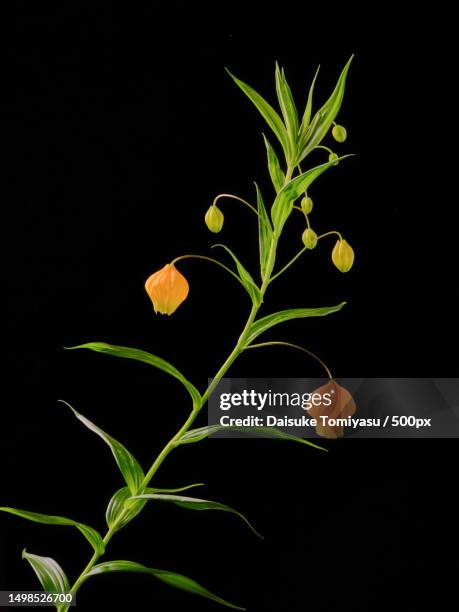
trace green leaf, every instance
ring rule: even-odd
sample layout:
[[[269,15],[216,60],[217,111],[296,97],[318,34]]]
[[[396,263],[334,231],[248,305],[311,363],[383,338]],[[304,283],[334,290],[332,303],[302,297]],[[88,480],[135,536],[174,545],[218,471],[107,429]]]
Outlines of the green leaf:
[[[35,555],[28,553],[25,548],[22,553],[22,558],[27,560],[32,567],[45,591],[49,593],[68,593],[70,590],[69,582],[62,568],[52,558]]]
[[[116,523],[119,528],[123,527],[131,521],[144,507],[146,501],[133,501],[131,493],[127,487],[123,487],[116,492],[111,498],[106,511],[106,518],[107,524],[110,528]],[[144,490],[148,493],[167,493],[165,494],[180,492],[199,486],[203,486],[203,483],[196,483],[182,487],[169,489],[151,488],[149,487]],[[121,514],[124,514],[122,520],[118,520]]]
[[[106,512],[106,520],[109,528],[116,524],[120,529],[126,525],[136,516],[140,513],[146,502],[133,502],[125,503],[131,498],[132,494],[128,487],[124,487],[115,492],[115,493],[110,500]],[[120,520],[121,513],[124,514],[123,518]]]
[[[241,431],[241,433],[245,433],[251,436],[259,436],[265,438],[270,438],[300,443],[314,448],[328,452],[327,449],[313,443],[306,439],[288,434],[281,430],[270,426],[264,427],[238,427],[240,428],[233,427],[229,429]],[[221,426],[225,429],[228,429],[228,427]]]
[[[285,223],[293,208],[294,202],[301,194],[305,192],[314,181],[318,177],[326,170],[334,165],[338,162],[353,155],[346,155],[325,163],[310,169],[288,182],[278,194],[271,209],[271,215],[276,235],[279,236]]]
[[[273,313],[255,321],[252,325],[247,340],[247,346],[254,341],[258,336],[277,324],[293,319],[324,316],[339,311],[347,302],[343,302],[335,306],[312,308],[298,308],[285,310]]]
[[[241,90],[245,93],[255,106],[263,117],[278,139],[284,151],[287,160],[290,160],[292,154],[290,147],[287,131],[283,123],[281,118],[278,114],[266,100],[251,87],[233,75],[227,70],[228,73]]]
[[[257,195],[258,218],[259,240],[260,266],[261,276],[263,280],[267,270],[271,245],[273,237],[273,232],[270,220],[265,207],[262,196],[257,184],[255,184]]]
[[[136,494],[144,478],[144,474],[140,465],[133,455],[120,443],[97,426],[88,419],[79,413],[66,401],[59,400],[69,407],[77,418],[89,429],[102,438],[110,448],[118,466],[132,494]]]
[[[251,298],[253,303],[257,305],[261,303],[262,299],[261,293],[259,287],[258,287],[250,274],[241,263],[236,256],[226,245],[221,244],[217,244],[213,247],[221,247],[227,251],[234,261],[236,265],[239,276],[243,285]]]
[[[300,128],[299,135],[300,139],[305,135],[310,123],[311,116],[312,110],[312,104],[313,94],[315,83],[321,66],[318,66],[314,77],[309,90],[307,102],[304,114],[302,120]]]
[[[347,74],[354,55],[352,55],[343,69],[333,92],[330,97],[320,110],[318,110],[308,129],[303,131],[298,144],[299,156],[296,163],[300,163],[324,138],[331,126],[340,109],[344,95]]]
[[[278,158],[275,151],[271,146],[264,133],[263,136],[267,152],[268,166],[269,171],[272,182],[277,193],[281,190],[284,185],[285,181],[285,175],[280,166]]]
[[[275,75],[276,85],[276,89],[278,100],[287,130],[288,137],[291,151],[295,153],[298,133],[298,115],[294,100],[289,86],[285,78],[283,69],[281,71],[277,62],[276,63]]]
[[[173,493],[185,491],[196,487],[205,486],[204,483],[194,483],[192,484],[177,488],[155,488],[149,487],[145,489],[145,492],[152,493]]]
[[[187,431],[176,443],[176,446],[183,444],[198,442],[206,438],[213,433],[215,433],[221,429],[221,426],[217,425],[212,425],[210,426],[205,426]]]
[[[85,576],[88,577],[106,573],[123,571],[128,572],[146,573],[175,588],[204,597],[231,608],[239,610],[244,610],[246,609],[235,605],[223,599],[212,593],[193,580],[185,576],[171,572],[147,567],[135,562],[122,560],[110,561],[99,564],[93,567]]]
[[[265,438],[271,438],[297,442],[317,449],[326,451],[326,449],[315,444],[305,439],[288,434],[279,429],[270,426],[264,427],[243,427],[216,425],[211,425],[188,431],[180,440],[178,444],[183,444],[197,442],[202,440],[211,435],[223,430],[244,433],[253,437],[257,436]]]
[[[134,500],[154,500],[173,503],[178,506],[188,509],[201,511],[202,510],[218,510],[228,512],[236,515],[241,518],[258,537],[263,538],[255,529],[243,514],[222,503],[190,497],[164,494],[149,493],[145,493],[140,495],[131,497]]]
[[[54,525],[67,525],[76,527],[84,536],[99,555],[104,554],[105,546],[101,536],[95,529],[86,525],[64,517],[59,516],[47,515],[18,509],[9,507],[0,507],[0,511],[6,512],[38,523]]]
[[[148,352],[134,348],[112,345],[102,342],[92,342],[68,348],[71,350],[83,348],[110,355],[134,360],[149,364],[165,372],[180,381],[188,391],[193,400],[195,406],[200,405],[201,399],[201,395],[194,385],[190,382],[170,363]]]

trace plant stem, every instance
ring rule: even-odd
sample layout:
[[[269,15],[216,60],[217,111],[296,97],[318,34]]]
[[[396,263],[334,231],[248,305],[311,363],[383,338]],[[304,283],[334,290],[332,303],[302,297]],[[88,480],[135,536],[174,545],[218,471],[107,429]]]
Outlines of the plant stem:
[[[176,443],[188,430],[197,416],[202,406],[202,402],[201,405],[194,409],[178,432],[173,436],[162,450],[153,463],[146,475],[139,488],[141,491],[148,486],[152,478],[164,460],[174,447]]]
[[[188,259],[198,259],[212,262],[226,270],[229,273],[244,287],[244,285],[241,280],[239,276],[236,274],[229,268],[219,261],[213,258],[206,256],[195,254],[187,254],[176,257],[171,263],[172,265],[181,260]]]
[[[323,145],[318,145],[314,148],[319,149],[320,149],[328,151],[330,154],[334,152],[328,147]]]
[[[262,302],[252,305],[248,318],[235,346],[212,380],[202,397],[200,404],[195,407],[179,430],[164,447],[151,466],[135,495],[142,494],[161,465],[180,439],[186,433],[225,374],[239,355],[246,347],[247,338]],[[274,236],[271,243],[265,274],[260,290],[262,299],[269,285],[275,262],[277,249],[278,237]],[[95,551],[89,562],[71,588],[71,593],[76,593],[87,577],[87,575],[102,555]],[[120,513],[117,520],[108,530],[103,539],[106,546],[116,532],[124,517],[125,513]],[[285,183],[290,182],[294,167],[288,167],[286,172]],[[62,612],[67,612],[69,606],[62,608]]]
[[[299,345],[287,342],[279,341],[270,341],[262,343],[251,344],[246,347],[246,350],[251,349],[267,347],[272,346],[283,346],[293,348],[303,352],[314,358],[318,362],[320,363],[327,373],[328,378],[331,380],[333,379],[330,369],[327,366],[316,354],[309,350]]]
[[[213,200],[213,205],[216,205],[216,202],[221,198],[228,198],[236,200],[242,203],[248,207],[258,216],[258,212],[256,208],[251,204],[245,200],[239,197],[232,194],[222,193],[224,194],[220,194]]]
[[[339,231],[333,230],[318,236],[318,240],[319,240],[330,235],[338,235],[339,239],[342,240],[342,236]]]
[[[303,247],[283,268],[271,277],[269,282],[273,281],[281,275],[307,250],[307,247]]]

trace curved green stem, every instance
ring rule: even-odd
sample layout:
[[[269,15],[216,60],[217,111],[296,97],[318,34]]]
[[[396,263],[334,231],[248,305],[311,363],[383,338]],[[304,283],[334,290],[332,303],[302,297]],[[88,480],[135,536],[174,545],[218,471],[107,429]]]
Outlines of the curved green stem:
[[[272,273],[275,263],[277,249],[278,239],[274,236],[271,242],[265,274],[260,291],[262,299],[259,304],[253,304],[245,325],[236,345],[209,385],[202,398],[202,405],[204,405],[226,372],[238,356],[246,347],[246,342],[252,325],[256,317],[266,291],[270,283]],[[290,181],[294,168],[289,166],[285,176],[285,185]]]
[[[318,145],[314,148],[317,149],[322,149],[328,151],[329,155],[330,154],[334,153],[334,151],[328,147],[324,145]]]
[[[258,216],[258,212],[256,208],[251,204],[245,200],[237,196],[230,194],[222,193],[224,194],[220,194],[213,200],[213,205],[215,205],[217,201],[221,198],[227,198],[236,200],[242,203],[248,207]]]
[[[339,235],[337,236],[341,239],[339,240],[343,240],[342,236],[339,231],[333,230],[318,236],[318,240],[319,240],[330,235]]]
[[[201,400],[201,404],[193,410],[177,433],[173,436],[162,450],[155,460],[145,476],[145,477],[140,486],[140,490],[145,489],[149,484],[151,480],[167,456],[173,449],[175,447],[176,443],[188,430],[196,418],[203,405]]]
[[[310,228],[310,223],[308,214],[306,214],[300,206],[296,205],[294,205],[293,208],[301,212],[304,216],[306,220],[308,228]]]
[[[135,494],[137,495],[142,494],[159,468],[170,452],[174,449],[181,438],[188,430],[207,401],[213,391],[234,361],[238,356],[246,347],[246,341],[252,325],[254,321],[260,305],[253,304],[246,323],[236,345],[213,379],[211,383],[203,395],[200,403],[190,414],[187,419],[177,433],[172,437],[159,454],[148,471],[138,490]],[[76,593],[87,577],[87,575],[97,562],[101,555],[95,552],[85,568],[74,583],[71,589],[71,593]],[[262,295],[264,295],[269,283],[269,277],[274,266],[277,244],[273,239],[269,255],[266,277],[261,288]],[[124,513],[120,513],[116,522],[110,527],[103,540],[106,545],[118,529],[125,515]],[[68,606],[61,611],[67,612]]]
[[[307,250],[307,247],[303,247],[283,268],[271,277],[270,282],[274,281],[277,278],[282,274]]]
[[[170,263],[174,264],[178,261],[186,259],[199,259],[209,261],[216,264],[224,269],[229,273],[244,287],[242,282],[238,275],[225,265],[219,261],[210,257],[199,255],[191,254],[188,254],[177,257]]]
[[[299,345],[291,343],[280,341],[271,341],[262,343],[255,344],[251,344],[246,347],[246,349],[261,348],[269,346],[284,346],[296,349],[301,351],[307,354],[312,357],[320,363],[327,373],[327,376],[332,380],[333,378],[331,372],[324,362],[313,352]]]
[[[200,402],[192,411],[180,429],[167,443],[152,464],[135,495],[142,494],[170,452],[177,446],[180,439],[188,430],[227,371],[239,355],[247,346],[247,338],[262,302],[252,305],[248,318],[235,346],[212,380],[202,397]],[[269,285],[276,257],[278,239],[274,237],[271,243],[264,279],[260,290],[263,297]],[[71,593],[76,593],[86,579],[89,572],[94,566],[101,556],[95,552],[86,566],[71,588]],[[106,545],[117,531],[126,514],[121,512],[117,520],[108,530],[103,540]],[[181,259],[194,257],[211,261],[223,267],[233,275],[236,276],[231,270],[216,260],[201,255],[184,255],[175,259],[173,263]],[[285,183],[290,181],[293,171],[293,167],[289,167],[286,174]],[[68,606],[61,611],[67,612]]]
[[[90,571],[99,559],[101,555],[95,551],[92,557],[83,571],[75,582],[71,588],[71,593],[76,593],[79,588],[86,578],[86,574]],[[105,535],[103,539],[104,544],[107,545],[111,538],[114,534],[121,519],[109,528]],[[65,611],[68,608],[64,608]]]
[[[286,271],[307,249],[307,247],[304,247],[279,271],[271,277],[269,282],[272,282]],[[342,236],[337,230],[333,230],[318,236],[318,240],[333,234],[337,235],[342,241]],[[309,220],[307,215],[305,215],[308,227],[310,228]]]

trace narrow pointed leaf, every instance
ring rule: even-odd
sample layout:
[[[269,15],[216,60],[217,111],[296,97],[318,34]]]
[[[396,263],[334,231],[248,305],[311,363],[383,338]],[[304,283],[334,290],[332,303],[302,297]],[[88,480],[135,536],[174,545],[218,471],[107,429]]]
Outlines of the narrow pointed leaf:
[[[146,503],[141,501],[132,501],[127,504],[126,502],[131,498],[132,494],[128,487],[124,487],[115,492],[109,502],[106,512],[106,519],[108,527],[111,527],[116,524],[120,529],[126,525],[136,516],[140,513]]]
[[[250,330],[247,340],[247,345],[253,342],[258,336],[274,326],[278,324],[289,320],[301,318],[325,316],[338,311],[347,303],[343,302],[335,306],[312,308],[298,308],[285,310],[273,313],[255,321]]]
[[[241,518],[258,537],[263,538],[255,529],[243,514],[222,503],[196,498],[166,494],[147,493],[132,497],[132,499],[137,500],[137,499],[146,500],[160,501],[173,503],[178,506],[188,509],[201,511],[202,510],[218,510],[228,512],[236,515]]]
[[[263,135],[264,140],[267,151],[268,167],[271,179],[277,194],[281,190],[284,185],[285,181],[285,175],[280,166],[278,158],[275,151],[270,144],[265,135]]]
[[[344,95],[347,74],[353,57],[352,55],[343,69],[333,92],[325,104],[317,112],[308,130],[303,133],[298,144],[299,154],[297,163],[301,162],[324,138],[331,126],[340,109]]]
[[[145,489],[145,493],[162,493],[166,494],[173,493],[182,492],[196,487],[205,486],[204,483],[194,483],[192,484],[177,488],[155,488],[149,487]]]
[[[267,269],[271,245],[273,236],[273,232],[270,220],[264,204],[262,196],[257,184],[255,184],[257,195],[259,242],[260,264],[261,277],[264,279]]]
[[[214,601],[231,608],[239,610],[244,610],[246,609],[235,605],[221,598],[209,591],[193,580],[183,575],[167,571],[150,568],[135,562],[122,560],[103,562],[95,566],[86,574],[86,578],[97,575],[113,572],[132,572],[149,574],[161,581],[173,587]]]
[[[133,518],[139,514],[145,505],[146,501],[139,500],[134,501],[131,493],[127,487],[123,487],[116,492],[109,501],[106,512],[106,518],[107,524],[110,528],[116,523],[120,529],[130,522]],[[162,493],[167,494],[185,491],[198,486],[203,486],[203,483],[196,483],[177,488],[165,489],[149,487],[145,489],[145,493]]]
[[[49,557],[44,557],[28,553],[25,548],[22,553],[22,558],[27,560],[32,567],[45,591],[49,593],[68,593],[70,590],[69,582],[64,572],[57,562],[53,559]]]
[[[69,407],[77,418],[89,429],[103,439],[110,448],[118,466],[132,494],[137,492],[144,478],[144,474],[140,465],[133,455],[120,443],[97,426],[88,419],[76,411],[71,405],[61,399],[60,401]]]
[[[232,428],[234,429],[251,436],[259,436],[265,438],[270,438],[300,443],[322,451],[326,451],[328,450],[306,439],[291,435],[279,429],[269,426],[264,427],[248,427]]]
[[[251,298],[253,303],[258,304],[261,302],[262,298],[260,290],[250,274],[238,259],[234,253],[225,245],[221,244],[213,245],[215,246],[221,247],[227,251],[232,258],[236,265],[239,276],[246,290]]]
[[[69,348],[72,349],[80,349],[82,348],[123,358],[139,361],[153,366],[165,372],[180,381],[188,391],[195,405],[199,405],[201,399],[201,395],[194,385],[186,379],[180,371],[171,364],[163,359],[145,351],[134,348],[112,345],[102,342],[91,342]]]
[[[320,69],[319,65],[309,89],[307,102],[304,114],[302,120],[299,133],[300,141],[302,137],[304,137],[306,133],[310,123],[312,111],[312,102],[315,83]]]
[[[294,436],[287,433],[274,427],[269,426],[265,427],[242,427],[215,425],[211,425],[188,431],[181,439],[179,444],[186,444],[200,441],[211,435],[223,430],[243,433],[251,437],[258,436],[265,438],[270,438],[296,442],[321,450],[328,450],[313,443],[306,439]]]
[[[276,62],[275,81],[276,79],[276,90],[279,104],[287,131],[288,138],[291,152],[294,152],[296,148],[297,137],[298,133],[298,116],[297,111],[290,88],[283,73]]]
[[[216,425],[212,425],[210,426],[205,426],[187,431],[176,443],[177,446],[183,444],[198,442],[204,439],[220,430],[222,426]]]
[[[340,161],[352,155],[346,155],[320,165],[310,169],[288,182],[278,194],[271,209],[271,216],[276,235],[279,236],[285,223],[291,212],[295,201],[301,194],[305,192],[314,181],[317,178],[325,171]]]
[[[34,522],[52,525],[66,525],[76,527],[84,536],[99,555],[104,554],[105,546],[101,536],[95,529],[86,525],[70,519],[59,516],[48,515],[27,511],[9,507],[0,507],[0,511],[6,512]]]
[[[105,551],[105,544],[100,534],[93,528],[81,523],[77,523],[79,524],[75,525],[86,538],[90,543],[93,547],[96,553],[100,555],[103,555]]]
[[[288,160],[291,158],[291,152],[287,132],[281,118],[278,114],[266,100],[251,87],[227,71],[231,77],[238,86],[247,96],[252,102],[258,110],[274,133],[281,144],[285,155]]]

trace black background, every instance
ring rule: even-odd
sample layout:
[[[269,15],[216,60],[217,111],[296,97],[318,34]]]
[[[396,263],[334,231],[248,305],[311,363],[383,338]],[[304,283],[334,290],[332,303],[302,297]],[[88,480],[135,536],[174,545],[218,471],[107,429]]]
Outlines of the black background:
[[[10,38],[3,60],[5,148],[3,215],[7,313],[3,321],[3,350],[6,360],[0,442],[2,473],[1,504],[75,518],[103,530],[105,505],[121,482],[108,448],[56,401],[63,398],[125,444],[146,467],[188,413],[187,395],[178,384],[144,365],[85,352],[64,352],[63,347],[94,340],[141,347],[171,361],[202,389],[232,347],[250,306],[245,294],[225,274],[206,262],[190,261],[178,265],[191,284],[190,296],[172,318],[155,316],[142,286],[147,276],[178,255],[189,252],[217,255],[209,246],[223,240],[256,274],[256,232],[250,212],[232,201],[224,202],[225,230],[216,238],[206,230],[202,217],[216,193],[231,192],[253,200],[255,180],[269,203],[273,193],[266,170],[262,119],[224,71],[225,66],[273,101],[273,69],[276,58],[284,67],[301,107],[317,63],[322,65],[316,92],[316,107],[327,98],[348,55],[355,53],[339,122],[348,127],[348,142],[333,148],[357,155],[324,174],[310,190],[316,206],[311,218],[318,232],[338,228],[357,251],[355,269],[343,276],[330,263],[331,239],[303,258],[268,293],[264,309],[349,303],[340,313],[323,318],[296,321],[273,330],[271,338],[296,341],[319,353],[338,376],[456,376],[458,360],[448,351],[457,341],[457,236],[451,215],[457,201],[454,155],[447,150],[456,130],[448,15],[400,15],[394,7],[313,11],[294,6],[261,9],[253,15],[234,5],[209,9],[169,3],[169,9],[101,6],[47,8],[22,5],[6,23]],[[190,575],[220,595],[254,610],[359,610],[416,605],[431,598],[448,605],[457,566],[445,556],[457,543],[454,498],[456,440],[354,440],[329,443],[329,454],[269,440],[210,440],[175,451],[157,474],[158,487],[205,481],[201,494],[243,510],[267,538],[261,543],[231,515],[189,512],[172,507],[149,508],[110,544],[108,558],[128,559]],[[0,589],[37,589],[34,574],[20,558],[22,548],[57,559],[72,579],[79,573],[91,554],[79,533],[67,527],[40,526],[6,515],[0,516]],[[146,576],[113,574],[88,581],[78,596],[81,609],[96,610],[99,601],[125,609],[217,609],[215,604],[172,590]],[[279,348],[245,355],[231,369],[234,376],[317,376],[317,365]],[[299,215],[291,218],[278,257],[284,262],[297,251],[302,228]]]

